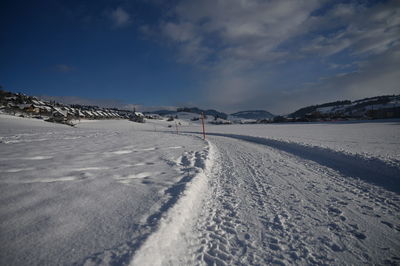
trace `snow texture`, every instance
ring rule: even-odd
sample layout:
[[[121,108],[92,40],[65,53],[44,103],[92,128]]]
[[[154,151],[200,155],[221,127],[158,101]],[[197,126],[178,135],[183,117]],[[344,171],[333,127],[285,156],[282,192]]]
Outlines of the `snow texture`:
[[[338,265],[383,264],[396,265],[400,263],[400,124],[398,120],[378,122],[207,126],[207,141],[201,139],[199,123],[183,117],[171,122],[155,120],[140,124],[124,120],[82,121],[76,128],[29,119],[0,115],[0,265],[245,265],[286,265],[299,264]]]
[[[187,259],[186,264],[227,265],[253,265],[332,264],[337,265],[350,264],[399,264],[400,237],[399,214],[400,201],[399,194],[356,178],[342,174],[340,170],[322,165],[312,159],[281,149],[257,142],[210,136],[210,142],[214,143],[219,151],[210,179],[210,191],[194,230],[190,246],[194,247]]]
[[[76,128],[29,119],[9,116],[0,116],[0,176],[0,265],[16,265],[127,264],[136,248],[155,230],[164,214],[172,207],[186,187],[204,166],[208,150],[208,144],[198,137],[182,136],[170,133],[154,132],[153,125],[139,124],[128,121],[101,121],[83,122]]]

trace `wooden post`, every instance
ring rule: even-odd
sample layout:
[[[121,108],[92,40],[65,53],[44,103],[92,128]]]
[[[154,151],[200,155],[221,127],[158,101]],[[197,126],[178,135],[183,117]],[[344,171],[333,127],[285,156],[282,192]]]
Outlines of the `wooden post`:
[[[176,133],[179,134],[178,127],[178,126],[175,120],[176,129]]]
[[[204,118],[204,113],[202,113],[201,117],[202,123],[203,137],[203,139],[206,139],[205,131]]]

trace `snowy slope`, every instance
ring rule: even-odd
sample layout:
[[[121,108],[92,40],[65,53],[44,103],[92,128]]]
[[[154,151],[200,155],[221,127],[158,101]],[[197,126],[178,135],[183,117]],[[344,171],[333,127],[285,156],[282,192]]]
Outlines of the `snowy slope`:
[[[352,102],[348,100],[343,101],[339,101],[317,105],[309,106],[300,109],[288,115],[293,118],[298,117],[304,117],[308,115],[317,116],[321,116],[321,115],[326,117],[331,116],[332,118],[343,117],[349,117],[347,118],[356,117],[368,117],[381,118],[398,117],[398,109],[400,106],[400,95],[387,95],[385,96],[380,96],[362,99],[363,100],[357,100]],[[383,110],[385,110],[391,114],[386,113],[385,116]],[[376,111],[371,113],[370,111]],[[382,113],[379,115],[377,114]]]

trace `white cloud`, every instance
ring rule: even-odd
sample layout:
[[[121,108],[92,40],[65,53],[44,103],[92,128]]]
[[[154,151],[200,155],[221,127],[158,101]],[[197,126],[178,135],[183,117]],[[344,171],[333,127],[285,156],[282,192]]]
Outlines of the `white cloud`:
[[[400,62],[391,55],[397,51],[400,41],[400,2],[396,0],[369,4],[359,1],[340,3],[336,1],[296,0],[194,0],[178,2],[162,20],[159,26],[160,33],[172,46],[177,48],[177,61],[195,65],[204,71],[204,101],[228,111],[238,110],[242,108],[265,108],[278,113],[293,111],[292,107],[351,97],[362,97],[395,92],[399,77]],[[297,82],[296,77],[279,73],[275,68],[285,72],[284,66],[302,59],[306,64],[310,61],[321,61],[318,66],[327,68],[328,77],[321,80],[322,74],[315,74],[312,80]],[[342,62],[332,60],[342,51],[348,52]],[[364,60],[364,65],[356,63]],[[377,67],[386,71],[376,71]],[[308,87],[304,84],[317,84]]]
[[[339,4],[335,6],[326,14],[318,18],[313,21],[314,25],[309,25],[310,28],[323,30],[330,25],[340,29],[335,32],[327,34],[322,33],[311,41],[303,44],[303,51],[325,55],[330,55],[349,49],[355,54],[360,55],[377,54],[382,53],[389,49],[400,41],[400,2],[393,1],[386,4],[379,4],[373,8],[369,8],[355,4]]]
[[[130,24],[131,22],[131,17],[123,8],[119,7],[116,8],[109,13],[109,17],[112,22],[114,27],[119,28],[119,27],[123,27]]]
[[[191,23],[178,23],[166,22],[161,25],[161,30],[166,37],[175,45],[179,47],[180,57],[178,61],[195,63],[198,63],[205,59],[210,52],[209,48],[202,45],[202,35],[197,34],[197,30],[195,25]]]
[[[313,0],[301,1],[265,1],[233,0],[227,1],[201,0],[196,1],[183,1],[173,10],[173,15],[176,20],[164,22],[161,27],[162,32],[171,40],[179,43],[182,50],[186,49],[185,57],[190,52],[192,56],[202,51],[204,60],[198,63],[206,63],[209,56],[218,56],[221,61],[231,58],[247,60],[264,61],[274,60],[280,52],[275,50],[281,43],[304,32],[303,24],[308,18],[310,13],[318,6],[318,2]]]
[[[376,56],[367,61],[360,64],[358,70],[348,73],[345,75],[340,75],[334,76],[325,80],[320,84],[318,85],[319,89],[322,87],[324,91],[334,91],[339,92],[339,95],[345,95],[350,98],[355,99],[361,97],[375,96],[381,94],[396,94],[400,93],[400,45],[399,45],[378,56]]]
[[[329,77],[321,78],[318,82],[297,90],[293,90],[285,93],[278,92],[266,94],[263,98],[272,111],[280,113],[291,112],[301,107],[314,104],[347,99],[351,100],[388,94],[400,94],[400,44],[383,53],[358,64],[359,66],[356,71],[343,72]]]

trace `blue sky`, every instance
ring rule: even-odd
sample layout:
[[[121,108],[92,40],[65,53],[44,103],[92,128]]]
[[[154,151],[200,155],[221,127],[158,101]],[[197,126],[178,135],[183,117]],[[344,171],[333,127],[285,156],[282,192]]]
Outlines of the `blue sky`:
[[[264,109],[278,114],[291,112],[302,106],[342,99],[353,99],[400,92],[400,1],[359,1],[273,0],[269,1],[245,0],[202,0],[180,1],[144,0],[128,1],[66,1],[54,0],[50,1],[2,1],[0,9],[0,84],[7,90],[24,92],[31,95],[68,96],[94,103],[108,103],[121,106],[135,105],[143,109],[173,106],[194,105],[204,108],[214,108],[228,112],[250,109]]]

